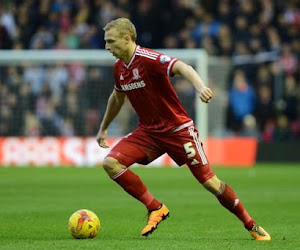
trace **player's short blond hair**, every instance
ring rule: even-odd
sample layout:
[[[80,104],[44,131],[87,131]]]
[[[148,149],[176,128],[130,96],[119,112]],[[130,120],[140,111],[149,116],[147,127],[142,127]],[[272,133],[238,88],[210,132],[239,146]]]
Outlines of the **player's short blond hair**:
[[[111,28],[115,28],[121,36],[129,35],[134,42],[136,41],[137,35],[136,29],[134,25],[129,19],[125,18],[119,18],[114,20],[113,20],[106,24],[106,26],[102,29],[105,31],[107,31],[111,29]]]

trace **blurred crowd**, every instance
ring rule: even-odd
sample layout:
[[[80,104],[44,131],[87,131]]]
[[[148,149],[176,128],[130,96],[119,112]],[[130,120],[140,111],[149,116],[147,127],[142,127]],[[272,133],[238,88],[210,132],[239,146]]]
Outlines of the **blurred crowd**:
[[[137,43],[143,46],[153,48],[204,48],[209,55],[225,58],[232,61],[232,72],[228,80],[227,115],[226,129],[232,134],[243,136],[256,136],[261,140],[266,142],[300,140],[300,0],[113,0],[4,0],[0,6],[0,49],[12,50],[23,49],[103,49],[104,45],[102,28],[108,21],[120,17],[129,17],[136,26],[138,34]],[[87,67],[79,64],[61,65],[59,63],[50,67],[31,65],[16,67],[0,67],[0,135],[94,135],[97,131],[101,117],[105,108],[106,101],[113,84],[109,77],[109,69]],[[180,96],[194,95],[193,90],[180,80],[174,84]],[[127,119],[128,124],[123,128],[116,128],[120,133],[127,132],[129,124],[133,119]],[[187,106],[190,98],[183,99]],[[100,82],[105,87],[98,88]]]

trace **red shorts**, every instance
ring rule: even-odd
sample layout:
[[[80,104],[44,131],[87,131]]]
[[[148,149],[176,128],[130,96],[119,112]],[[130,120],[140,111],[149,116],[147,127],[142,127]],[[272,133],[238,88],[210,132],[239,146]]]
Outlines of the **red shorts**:
[[[198,131],[192,126],[184,128],[176,132],[162,133],[153,133],[144,131],[138,128],[128,135],[123,138],[120,142],[113,147],[108,156],[117,159],[122,164],[127,167],[135,163],[146,165],[165,153],[166,153],[180,166],[186,164],[191,168],[200,167],[203,177],[200,181],[202,183],[214,176],[214,174],[209,164],[201,143],[198,138]]]

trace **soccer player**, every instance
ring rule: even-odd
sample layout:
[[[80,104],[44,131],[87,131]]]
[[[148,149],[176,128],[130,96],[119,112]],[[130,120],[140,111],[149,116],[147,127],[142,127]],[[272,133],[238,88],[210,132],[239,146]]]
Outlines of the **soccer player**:
[[[114,146],[103,162],[103,167],[107,174],[129,194],[144,204],[148,211],[148,221],[145,227],[141,232],[141,236],[148,236],[157,228],[158,224],[169,216],[169,209],[154,197],[153,197],[139,177],[128,168],[134,163],[148,164],[166,152],[179,166],[186,164],[196,179],[209,191],[214,194],[221,204],[238,218],[244,226],[256,240],[266,241],[271,239],[269,234],[252,219],[232,189],[215,175],[210,166],[198,137],[198,132],[195,128],[193,122],[184,109],[179,100],[170,82],[169,77],[175,75],[180,75],[193,84],[202,102],[209,103],[213,95],[211,89],[205,86],[200,77],[192,67],[177,59],[140,46],[135,43],[137,35],[135,27],[129,19],[120,18],[110,22],[104,27],[105,35],[106,49],[118,59],[114,65],[114,75],[115,83],[114,88],[108,100],[106,111],[97,135],[97,143],[104,148],[108,148],[106,141],[108,126],[119,112],[127,97],[139,118],[138,128],[123,138],[119,143]]]

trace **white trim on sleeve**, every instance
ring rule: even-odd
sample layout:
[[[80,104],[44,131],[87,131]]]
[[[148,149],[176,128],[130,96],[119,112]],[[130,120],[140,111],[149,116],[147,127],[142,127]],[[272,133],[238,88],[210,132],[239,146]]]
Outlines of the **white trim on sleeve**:
[[[178,59],[175,58],[171,60],[168,66],[167,71],[167,75],[170,76],[170,70],[172,66],[172,64]]]

